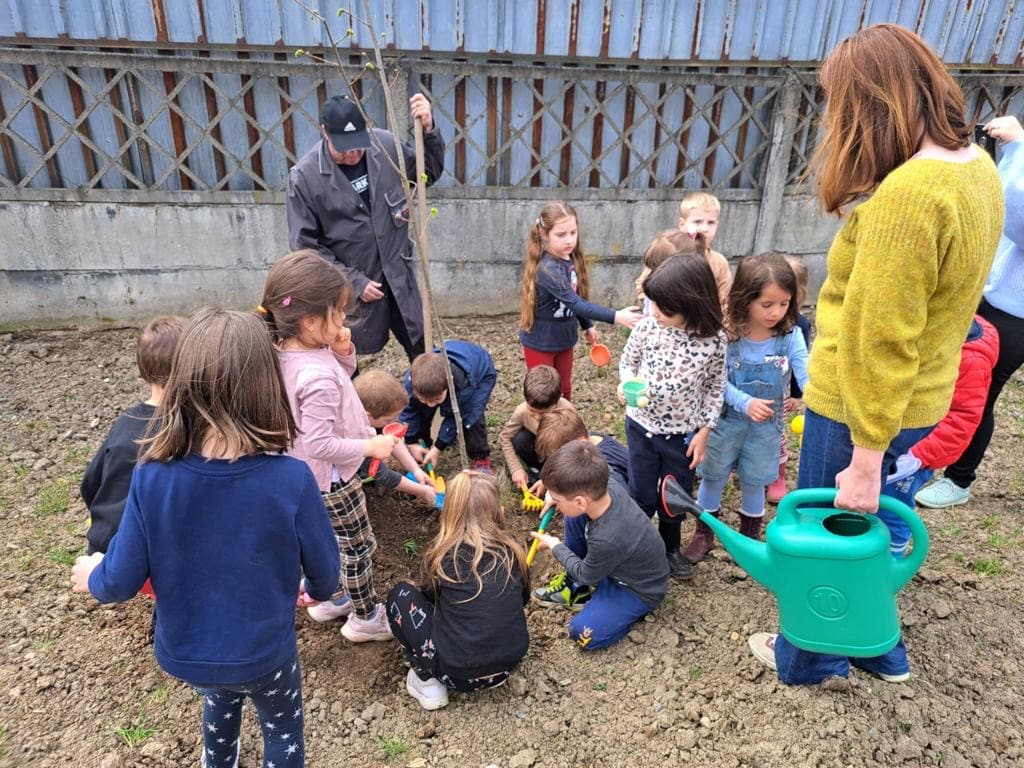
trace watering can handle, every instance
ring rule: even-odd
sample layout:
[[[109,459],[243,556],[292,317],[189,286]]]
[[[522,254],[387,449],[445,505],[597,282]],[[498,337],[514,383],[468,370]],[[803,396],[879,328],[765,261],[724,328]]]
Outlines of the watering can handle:
[[[879,499],[879,508],[897,516],[910,527],[913,543],[913,550],[907,557],[893,560],[894,583],[892,588],[896,591],[909,581],[925,559],[929,548],[929,536],[923,521],[911,508],[901,501],[891,496],[881,495]],[[795,490],[784,497],[778,505],[776,518],[785,521],[795,521],[797,507],[801,505],[833,505],[837,494],[837,488],[808,488]]]

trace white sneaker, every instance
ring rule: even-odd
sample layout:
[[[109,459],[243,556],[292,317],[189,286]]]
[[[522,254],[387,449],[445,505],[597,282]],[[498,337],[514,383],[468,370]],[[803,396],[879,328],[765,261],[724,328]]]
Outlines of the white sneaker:
[[[748,646],[756,659],[771,669],[776,671],[777,667],[775,657],[775,643],[778,635],[776,633],[756,632],[748,638]]]
[[[425,681],[421,680],[415,671],[410,668],[407,674],[406,686],[408,693],[416,699],[425,710],[435,710],[445,707],[448,703],[448,695],[446,687],[434,677]]]
[[[377,604],[372,615],[366,619],[361,619],[354,614],[350,616],[341,631],[344,637],[354,643],[389,640],[393,638],[384,605]]]
[[[350,598],[346,595],[341,596],[343,597],[335,598],[329,601],[325,601],[308,607],[307,611],[311,618],[318,622],[327,622],[348,615],[352,612],[353,608]]]
[[[940,509],[965,504],[970,500],[970,487],[962,488],[949,479],[944,477],[920,489],[915,496],[915,501],[925,507]]]

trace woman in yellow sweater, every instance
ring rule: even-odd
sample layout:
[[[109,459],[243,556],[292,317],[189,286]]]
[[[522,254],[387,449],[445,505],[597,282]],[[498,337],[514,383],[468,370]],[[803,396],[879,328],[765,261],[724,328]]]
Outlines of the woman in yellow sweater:
[[[855,204],[827,254],[828,275],[818,298],[816,319],[818,332],[809,363],[810,382],[805,390],[806,416],[798,482],[799,487],[837,487],[836,507],[864,513],[877,513],[883,477],[898,456],[923,437],[946,415],[957,373],[960,348],[978,303],[1002,228],[1003,202],[999,179],[993,161],[972,142],[961,89],[932,50],[914,33],[895,25],[875,25],[842,41],[823,64],[819,79],[827,101],[823,137],[814,159],[815,180],[824,210],[843,215],[843,207]],[[848,674],[850,659],[799,650],[780,635],[759,632],[750,638],[751,652],[789,684],[806,684]],[[855,665],[894,683],[910,677],[903,641],[882,657],[852,660]],[[892,530],[895,519],[881,515]]]

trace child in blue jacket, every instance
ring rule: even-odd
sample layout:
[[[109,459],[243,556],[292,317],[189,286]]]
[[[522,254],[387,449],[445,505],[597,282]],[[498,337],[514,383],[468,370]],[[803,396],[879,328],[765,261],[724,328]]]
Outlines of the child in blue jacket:
[[[409,404],[398,418],[409,427],[405,439],[414,458],[422,465],[436,465],[441,452],[457,441],[457,429],[441,352],[437,348],[416,358],[404,378],[404,385],[410,396]],[[453,381],[464,430],[467,452],[473,469],[490,472],[491,464],[485,416],[485,411],[498,376],[491,355],[480,346],[466,341],[448,340],[445,345],[451,365]],[[431,426],[438,407],[443,418],[436,439],[432,439]]]

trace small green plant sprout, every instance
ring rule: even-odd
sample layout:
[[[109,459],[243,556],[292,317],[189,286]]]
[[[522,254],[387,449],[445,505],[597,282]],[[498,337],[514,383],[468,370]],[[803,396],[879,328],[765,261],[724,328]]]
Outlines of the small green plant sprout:
[[[73,566],[78,555],[78,551],[69,549],[65,547],[54,547],[46,551],[45,557],[49,560],[63,566],[69,567]]]
[[[157,686],[150,694],[150,701],[156,704],[162,704],[166,702],[169,696],[171,687],[170,684],[165,682]]]
[[[123,742],[130,750],[140,745],[153,735],[158,732],[158,728],[148,723],[145,714],[144,709],[140,709],[139,714],[135,717],[130,725],[112,728],[112,733]]]
[[[700,678],[703,673],[703,670],[701,666],[692,666],[688,671],[688,677],[691,682],[696,682]]]
[[[408,556],[413,557],[417,556],[421,549],[419,544],[414,538],[409,538],[403,542],[402,546],[403,550]]]
[[[1003,548],[1009,544],[1010,540],[1007,535],[999,531],[993,531],[988,538],[988,545],[997,549]]]
[[[378,741],[378,746],[384,753],[386,761],[390,761],[408,752],[410,747],[403,739],[395,737],[380,737]]]
[[[999,516],[995,512],[984,517],[981,521],[982,527],[986,529],[990,529],[994,527],[999,523]]]
[[[58,478],[49,483],[41,489],[35,503],[35,512],[37,516],[46,517],[64,513],[68,507],[70,495],[70,481],[66,478]]]
[[[1004,563],[997,557],[984,557],[974,559],[971,565],[973,571],[983,576],[996,576],[1005,573],[1006,567]]]
[[[598,691],[606,691],[608,687],[607,683],[603,681],[600,681],[593,684],[593,690]]]

